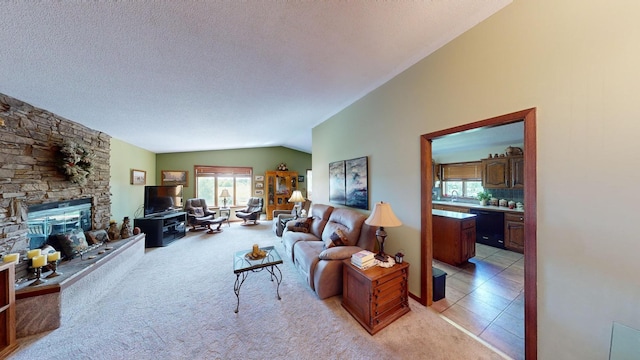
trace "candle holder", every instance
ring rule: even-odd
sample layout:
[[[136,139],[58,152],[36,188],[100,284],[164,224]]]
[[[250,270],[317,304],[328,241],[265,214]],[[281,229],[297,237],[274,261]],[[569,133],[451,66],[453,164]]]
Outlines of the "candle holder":
[[[36,267],[35,270],[35,274],[36,280],[29,285],[32,286],[39,285],[47,282],[45,280],[41,278],[42,272],[42,266],[40,267]]]
[[[62,273],[58,272],[57,269],[59,261],[60,260],[55,260],[51,262],[48,263],[52,266],[53,270],[54,271],[45,278],[51,278],[56,277],[62,275]]]

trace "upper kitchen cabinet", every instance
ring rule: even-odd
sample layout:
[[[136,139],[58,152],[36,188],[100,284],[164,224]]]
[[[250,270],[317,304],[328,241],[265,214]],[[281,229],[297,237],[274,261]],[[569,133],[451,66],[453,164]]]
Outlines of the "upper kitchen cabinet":
[[[508,188],[509,186],[510,175],[509,170],[509,159],[505,157],[500,158],[496,158],[484,159],[482,160],[483,184],[482,184],[485,189],[492,188]]]
[[[510,163],[511,185],[512,188],[524,188],[524,156],[514,156],[509,158]]]
[[[483,177],[483,188],[488,189],[524,188],[524,157],[520,155],[517,156],[511,156],[492,158],[482,160]]]

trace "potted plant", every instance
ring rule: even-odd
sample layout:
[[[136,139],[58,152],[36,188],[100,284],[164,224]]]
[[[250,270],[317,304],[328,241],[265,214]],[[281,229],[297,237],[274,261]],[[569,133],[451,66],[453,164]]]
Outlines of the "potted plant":
[[[485,190],[483,191],[478,193],[477,198],[479,201],[480,199],[480,205],[485,206],[487,205],[488,201],[488,200],[492,198],[492,194]]]

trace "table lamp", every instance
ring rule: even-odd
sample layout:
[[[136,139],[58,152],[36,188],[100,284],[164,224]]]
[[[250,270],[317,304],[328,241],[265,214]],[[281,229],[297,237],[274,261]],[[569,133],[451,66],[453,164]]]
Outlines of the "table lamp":
[[[305,201],[305,200],[300,190],[295,190],[292,195],[289,199],[288,202],[293,202],[295,203],[294,207],[295,213],[295,217],[297,220],[298,216],[298,208],[301,207],[301,203]]]
[[[395,216],[389,203],[378,202],[374,206],[374,208],[370,215],[365,221],[365,223],[371,226],[377,226],[380,228],[376,232],[376,236],[378,243],[379,251],[375,258],[382,262],[387,262],[387,257],[384,251],[384,244],[387,234],[383,227],[394,227],[402,225],[401,221]]]
[[[231,197],[230,193],[229,193],[228,189],[223,189],[220,195],[220,196],[223,200],[223,208],[226,208],[227,198]]]

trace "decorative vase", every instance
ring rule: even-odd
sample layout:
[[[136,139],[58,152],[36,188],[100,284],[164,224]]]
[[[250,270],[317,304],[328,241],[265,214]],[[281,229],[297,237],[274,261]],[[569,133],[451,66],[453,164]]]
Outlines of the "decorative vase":
[[[480,205],[483,206],[487,206],[488,202],[488,200],[487,199],[484,199],[480,200]]]
[[[111,241],[119,239],[120,235],[120,233],[118,227],[117,222],[113,221],[114,222],[111,222],[107,232],[109,240],[111,240]]]

